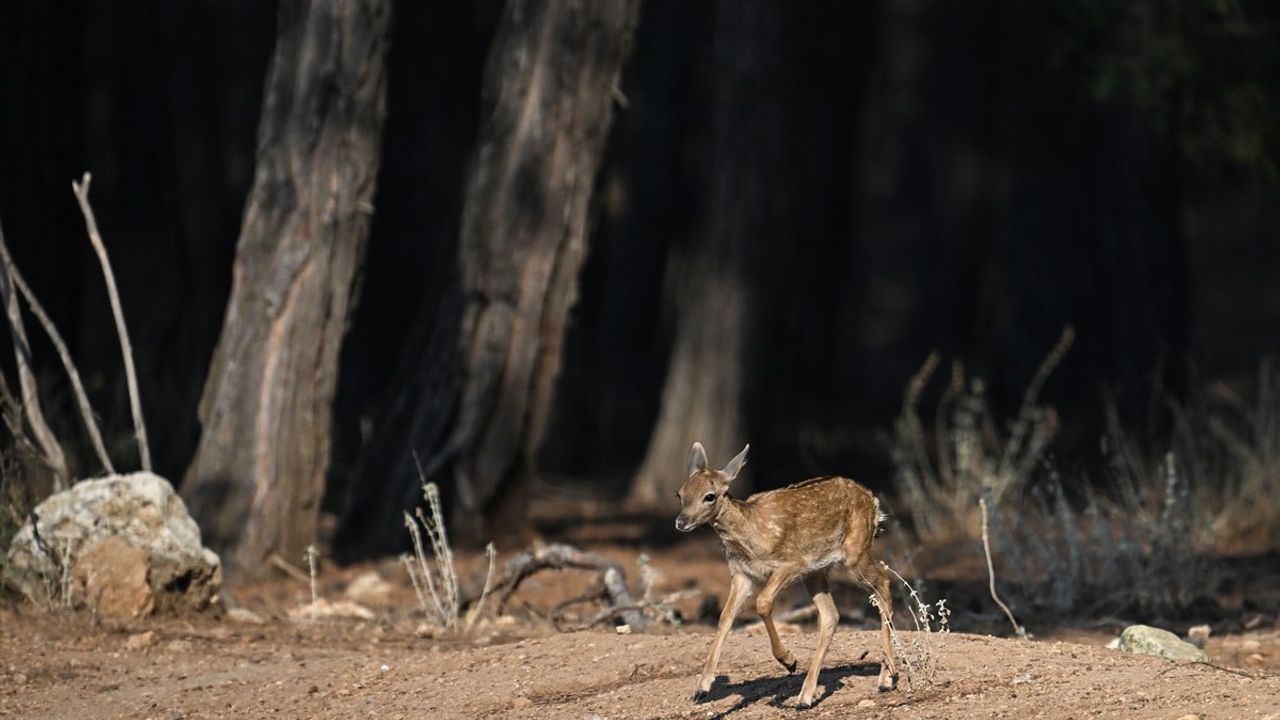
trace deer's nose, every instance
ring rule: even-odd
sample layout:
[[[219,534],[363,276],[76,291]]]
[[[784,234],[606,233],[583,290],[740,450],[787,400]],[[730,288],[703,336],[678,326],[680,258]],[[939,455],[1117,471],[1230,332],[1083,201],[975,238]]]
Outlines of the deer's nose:
[[[675,528],[679,531],[684,531],[686,527],[686,521],[683,515],[676,517],[675,524]]]

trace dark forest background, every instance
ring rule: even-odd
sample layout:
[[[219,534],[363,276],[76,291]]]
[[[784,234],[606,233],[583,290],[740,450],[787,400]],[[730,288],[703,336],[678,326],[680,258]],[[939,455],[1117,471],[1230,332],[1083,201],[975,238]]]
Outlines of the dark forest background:
[[[624,54],[604,115],[581,115],[585,143],[600,142],[599,165],[585,199],[581,270],[568,263],[565,327],[545,326],[529,409],[530,421],[506,465],[490,469],[484,437],[468,445],[466,379],[478,372],[465,343],[476,265],[459,257],[479,220],[468,215],[468,198],[485,197],[481,147],[501,146],[501,127],[481,88],[511,79],[494,59],[523,40],[511,6],[488,2],[391,2],[385,60],[385,107],[366,253],[358,265],[333,399],[322,499],[340,550],[353,557],[396,550],[406,542],[399,512],[420,500],[414,451],[454,509],[455,534],[475,540],[517,531],[527,499],[564,488],[641,505],[663,503],[680,479],[689,442],[702,440],[718,463],[751,442],[750,482],[758,489],[829,471],[850,474],[880,491],[892,488],[886,442],[908,381],[932,349],[986,380],[993,405],[1010,410],[1065,325],[1075,326],[1076,343],[1043,392],[1063,418],[1054,451],[1071,465],[1094,458],[1108,394],[1128,424],[1158,435],[1153,405],[1214,380],[1242,389],[1254,380],[1259,360],[1280,350],[1280,46],[1275,5],[1261,2],[1052,0],[808,2],[645,0],[614,38]],[[0,18],[0,221],[15,260],[67,338],[119,466],[136,463],[125,382],[106,295],[69,183],[90,170],[99,225],[111,253],[134,346],[156,472],[187,486],[203,430],[197,410],[223,326],[257,158],[270,60],[299,2],[5,2]],[[41,337],[32,346],[50,423],[68,443],[74,476],[98,473],[56,357]],[[454,478],[465,472],[483,493],[462,504]],[[494,274],[525,277],[518,247],[511,267],[486,264]],[[541,421],[536,377],[555,378]],[[555,66],[564,75],[600,58],[588,53]]]

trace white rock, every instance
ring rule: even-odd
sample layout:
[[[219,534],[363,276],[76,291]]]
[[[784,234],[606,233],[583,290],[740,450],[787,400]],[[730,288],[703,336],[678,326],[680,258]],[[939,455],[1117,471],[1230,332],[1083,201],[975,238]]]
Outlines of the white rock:
[[[41,542],[37,543],[30,518],[21,528],[9,547],[5,581],[26,595],[40,599],[49,591],[45,578],[57,578],[59,565],[74,567],[81,556],[106,538],[116,538],[146,554],[147,576],[158,609],[177,608],[204,609],[216,602],[222,578],[218,555],[202,546],[199,529],[169,482],[153,473],[141,472],[82,481],[44,500],[34,510]],[[50,556],[50,551],[59,557],[56,563]]]

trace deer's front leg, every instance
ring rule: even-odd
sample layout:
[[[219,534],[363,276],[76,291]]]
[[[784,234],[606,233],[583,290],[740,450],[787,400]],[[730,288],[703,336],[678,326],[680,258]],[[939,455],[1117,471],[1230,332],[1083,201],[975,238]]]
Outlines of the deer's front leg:
[[[777,594],[795,578],[795,574],[784,569],[777,569],[770,577],[756,598],[756,609],[764,624],[770,641],[773,655],[789,672],[794,672],[797,665],[794,655],[783,646],[774,624],[772,614],[774,604]]]
[[[707,699],[714,680],[723,642],[729,632],[742,604],[751,593],[752,581],[744,575],[736,574],[731,577],[731,582],[727,598],[719,620],[718,631],[703,669],[698,688],[693,697],[694,702],[701,702]]]

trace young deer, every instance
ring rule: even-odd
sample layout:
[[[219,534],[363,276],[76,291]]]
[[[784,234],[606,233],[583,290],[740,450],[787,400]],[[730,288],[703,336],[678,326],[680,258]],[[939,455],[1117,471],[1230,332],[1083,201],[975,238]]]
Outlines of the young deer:
[[[800,707],[812,706],[823,659],[840,618],[829,589],[828,570],[842,561],[859,583],[875,593],[882,620],[883,657],[878,685],[882,692],[896,687],[897,673],[890,635],[892,608],[889,577],[870,554],[873,538],[881,518],[878,500],[868,489],[844,477],[819,477],[776,490],[755,494],[744,500],[732,499],[726,491],[744,466],[749,444],[721,470],[709,470],[703,445],[694,442],[689,459],[688,477],[677,494],[683,507],[675,521],[676,530],[687,532],[709,523],[722,540],[731,574],[731,583],[718,628],[693,699],[696,703],[706,699],[713,684],[723,642],[745,600],[755,595],[755,609],[765,624],[774,657],[790,672],[796,671],[796,657],[782,645],[771,616],[777,593],[802,578],[819,612],[819,632],[814,655],[798,700]]]

